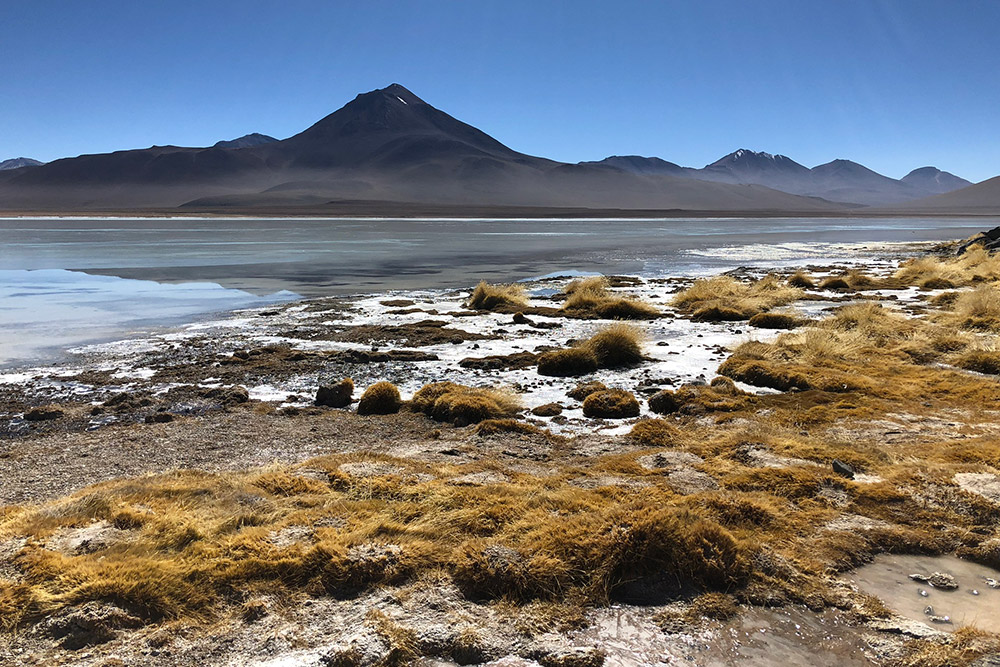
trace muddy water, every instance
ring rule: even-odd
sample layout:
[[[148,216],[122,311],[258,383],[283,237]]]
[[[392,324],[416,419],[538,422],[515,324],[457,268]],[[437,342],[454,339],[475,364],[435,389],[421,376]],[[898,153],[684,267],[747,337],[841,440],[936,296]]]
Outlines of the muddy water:
[[[964,626],[971,626],[988,632],[1000,632],[1000,589],[993,589],[986,582],[986,578],[1000,578],[999,571],[950,556],[935,556],[885,555],[879,557],[872,563],[845,575],[845,579],[852,582],[862,591],[879,598],[890,608],[901,615],[944,631],[953,631]],[[935,572],[951,574],[960,586],[952,591],[938,589],[909,578],[912,573],[929,575]],[[950,623],[933,621],[925,611],[929,605],[933,610],[933,615],[940,618],[949,617]]]
[[[594,610],[589,627],[574,635],[570,642],[577,647],[601,649],[606,656],[605,665],[619,667],[640,667],[676,665],[697,665],[701,667],[771,667],[789,665],[808,665],[812,667],[865,667],[884,663],[887,656],[878,651],[885,645],[872,630],[848,624],[841,612],[834,610],[816,614],[803,607],[790,606],[782,609],[748,609],[737,619],[684,632],[666,633],[653,622],[655,608],[627,607]],[[537,662],[512,656],[486,664],[507,667],[537,667]],[[422,667],[454,667],[456,663],[438,659],[427,659],[417,663]]]
[[[849,667],[881,664],[881,658],[875,647],[880,643],[872,631],[846,623],[842,614],[837,611],[814,613],[798,606],[779,609],[751,609],[739,618],[722,626],[711,640],[695,647],[690,656],[695,664],[714,667],[735,665],[744,666],[807,665],[811,667]]]

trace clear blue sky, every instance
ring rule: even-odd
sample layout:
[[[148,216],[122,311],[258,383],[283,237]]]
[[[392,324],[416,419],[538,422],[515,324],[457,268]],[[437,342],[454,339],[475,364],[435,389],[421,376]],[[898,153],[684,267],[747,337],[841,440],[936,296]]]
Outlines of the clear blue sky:
[[[171,1],[0,0],[0,159],[24,155],[41,159],[161,144],[202,145],[256,131],[283,138],[296,133],[361,93],[397,81],[435,106],[487,132],[517,150],[566,161],[597,159],[613,154],[653,155],[699,167],[739,147],[785,154],[809,166],[840,157],[854,159],[894,178],[929,163],[976,181],[1000,174],[1000,4],[997,0],[704,0],[684,2],[502,1],[322,2],[309,0]]]

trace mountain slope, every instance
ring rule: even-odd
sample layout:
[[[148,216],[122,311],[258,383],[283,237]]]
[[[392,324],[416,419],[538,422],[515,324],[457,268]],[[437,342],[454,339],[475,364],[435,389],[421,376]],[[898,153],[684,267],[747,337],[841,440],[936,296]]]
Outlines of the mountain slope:
[[[911,213],[948,213],[978,215],[1000,215],[1000,176],[998,176],[962,189],[910,202],[895,209]]]
[[[766,187],[696,180],[673,173],[675,166],[663,161],[635,164],[630,170],[602,164],[571,165],[517,152],[485,133],[432,106],[403,87],[396,84],[361,95],[298,134],[278,142],[244,138],[206,148],[166,146],[65,159],[0,177],[0,209],[68,209],[173,207],[185,204],[200,208],[226,208],[321,206],[331,201],[418,202],[424,204],[690,210],[819,211],[842,208],[827,201],[779,192]]]
[[[931,166],[915,169],[901,179],[902,182],[920,189],[931,194],[941,194],[970,186],[972,182]]]
[[[636,173],[668,173],[675,176],[715,182],[748,185],[760,185],[788,193],[822,198],[832,201],[863,206],[882,206],[901,203],[957,189],[969,185],[968,181],[932,167],[918,169],[899,180],[884,176],[858,163],[849,160],[837,159],[810,169],[785,156],[743,149],[739,149],[700,169],[684,167],[657,158],[623,157],[613,156],[599,162],[580,164],[598,164]]]

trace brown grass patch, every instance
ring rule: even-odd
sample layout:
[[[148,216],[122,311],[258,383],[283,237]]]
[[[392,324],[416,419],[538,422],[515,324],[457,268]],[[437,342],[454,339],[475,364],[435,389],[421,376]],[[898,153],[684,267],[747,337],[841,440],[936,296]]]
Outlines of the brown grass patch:
[[[581,347],[574,347],[561,350],[557,350],[544,353],[538,359],[538,373],[542,375],[560,377],[578,377],[595,372],[599,367],[597,358],[592,350]]]
[[[577,314],[585,314],[602,319],[640,320],[653,319],[661,316],[660,311],[650,304],[634,299],[622,297],[610,291],[607,279],[603,277],[592,277],[572,281],[565,290],[566,298],[561,310]]]
[[[776,275],[769,275],[756,281],[744,282],[728,276],[717,276],[712,278],[696,280],[689,288],[677,294],[671,302],[674,306],[702,321],[745,320],[756,314],[800,299],[805,295],[801,289],[784,284]]]
[[[519,310],[528,306],[528,301],[525,295],[525,287],[518,284],[492,285],[482,280],[476,287],[466,303],[466,307],[478,310],[492,311],[514,309]]]
[[[803,318],[791,313],[769,312],[764,313],[758,313],[749,319],[748,324],[753,327],[769,329],[781,329],[788,330],[798,328],[810,323],[810,320]]]
[[[625,418],[638,416],[640,412],[640,406],[634,395],[629,392],[618,389],[610,389],[593,393],[584,398],[583,411],[585,416],[595,418]]]
[[[650,448],[659,447],[668,447],[676,445],[679,432],[676,426],[667,421],[660,419],[642,419],[634,425],[629,434],[629,439],[641,446]]]
[[[912,259],[902,264],[895,274],[896,278],[905,284],[925,286],[927,283],[948,284],[952,286],[965,286],[985,281],[1000,281],[1000,258],[979,246],[973,246],[961,255],[933,257],[929,256]]]
[[[398,389],[393,383],[382,381],[368,387],[359,400],[357,411],[359,415],[377,415],[396,414],[401,408],[403,403]]]

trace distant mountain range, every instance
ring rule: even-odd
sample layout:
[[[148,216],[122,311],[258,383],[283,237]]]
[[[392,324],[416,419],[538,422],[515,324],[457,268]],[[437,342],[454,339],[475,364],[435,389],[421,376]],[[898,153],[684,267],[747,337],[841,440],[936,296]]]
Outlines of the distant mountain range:
[[[19,157],[0,161],[0,170],[11,170],[26,167],[41,166],[43,162],[29,158]]]
[[[914,170],[902,179],[898,180],[881,175],[856,162],[840,159],[816,166],[810,169],[785,156],[743,149],[739,149],[700,169],[685,167],[657,158],[646,158],[638,156],[613,156],[598,162],[582,163],[594,165],[605,165],[639,174],[657,173],[700,180],[738,184],[755,184],[790,193],[821,198],[836,202],[869,206],[882,206],[900,203],[967,187],[971,182],[933,167],[925,167]]]
[[[837,160],[810,169],[785,156],[740,149],[700,169],[685,167],[654,157],[614,156],[596,162],[564,163],[516,152],[485,133],[438,110],[398,84],[364,94],[298,134],[283,140],[256,133],[203,148],[164,146],[62,159],[47,163],[19,164],[0,173],[0,210],[153,209],[183,206],[193,210],[290,209],[331,210],[350,202],[402,206],[406,203],[440,206],[521,207],[668,211],[841,212],[864,206],[914,205],[930,196],[968,188],[970,182],[932,167],[923,167],[896,181],[848,160]]]

